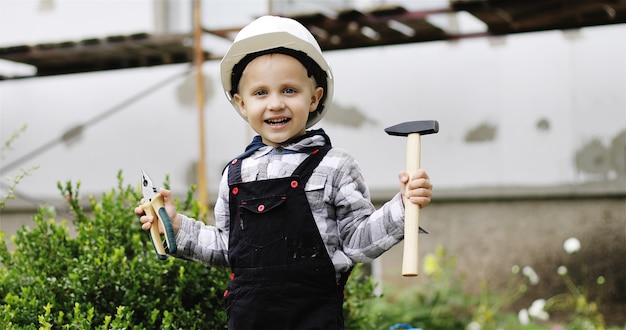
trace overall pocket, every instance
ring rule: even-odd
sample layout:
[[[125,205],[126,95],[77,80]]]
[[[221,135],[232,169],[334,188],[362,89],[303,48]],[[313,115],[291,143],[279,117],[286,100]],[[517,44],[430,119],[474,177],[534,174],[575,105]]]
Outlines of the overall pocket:
[[[258,248],[263,248],[275,242],[283,240],[285,236],[285,229],[287,214],[285,214],[283,207],[286,201],[286,195],[275,195],[257,198],[246,200],[242,200],[239,206],[240,219],[239,220],[239,229],[242,233],[243,241],[249,245]]]

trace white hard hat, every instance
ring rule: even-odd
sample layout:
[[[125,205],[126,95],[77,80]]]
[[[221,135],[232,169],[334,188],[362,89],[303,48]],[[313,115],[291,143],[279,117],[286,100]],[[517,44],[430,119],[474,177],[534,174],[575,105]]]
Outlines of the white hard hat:
[[[237,86],[233,86],[233,71],[236,65],[249,54],[266,51],[271,54],[274,49],[278,48],[303,52],[318,65],[325,75],[325,83],[316,82],[324,88],[324,95],[316,111],[310,113],[306,125],[307,129],[317,123],[324,115],[332,99],[333,91],[333,78],[330,66],[323,56],[320,47],[311,33],[301,24],[293,19],[275,16],[262,16],[240,30],[233,43],[223,58],[221,64],[221,73],[222,85],[227,98],[241,116],[241,113],[233,99],[232,91],[237,89]]]

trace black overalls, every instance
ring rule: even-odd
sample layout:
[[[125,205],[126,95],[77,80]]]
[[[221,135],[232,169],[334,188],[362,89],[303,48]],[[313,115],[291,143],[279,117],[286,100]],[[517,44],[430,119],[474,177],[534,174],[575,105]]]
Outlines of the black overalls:
[[[234,159],[229,168],[228,178],[230,190],[230,219],[229,260],[232,271],[231,280],[225,293],[225,301],[228,318],[228,328],[233,330],[252,329],[343,329],[343,290],[347,275],[337,282],[334,268],[316,225],[304,191],[305,184],[331,146],[310,149],[310,154],[289,177],[248,182],[241,182],[241,159]]]

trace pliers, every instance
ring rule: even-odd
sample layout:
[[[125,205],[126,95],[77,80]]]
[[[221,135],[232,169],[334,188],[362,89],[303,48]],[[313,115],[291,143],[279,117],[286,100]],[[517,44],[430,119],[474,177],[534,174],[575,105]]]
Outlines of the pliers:
[[[152,216],[155,221],[153,221],[150,229],[149,234],[158,258],[164,261],[167,257],[167,253],[176,253],[176,240],[172,222],[165,209],[164,204],[163,197],[157,190],[152,181],[145,171],[141,170],[142,192],[144,198],[144,202],[141,206],[146,214]],[[160,221],[165,231],[165,245],[162,240],[158,225]]]

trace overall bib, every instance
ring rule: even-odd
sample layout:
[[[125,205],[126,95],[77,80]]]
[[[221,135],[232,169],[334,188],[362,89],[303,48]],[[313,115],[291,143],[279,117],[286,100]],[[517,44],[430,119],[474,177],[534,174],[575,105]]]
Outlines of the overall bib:
[[[229,260],[232,271],[231,280],[224,295],[229,329],[235,330],[250,329],[343,329],[343,291],[347,275],[337,282],[334,268],[314,220],[304,189],[306,183],[314,170],[331,147],[325,146],[312,149],[309,156],[298,167],[290,177],[249,182],[241,182],[241,159],[234,159],[229,168],[230,210]]]

